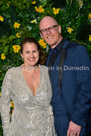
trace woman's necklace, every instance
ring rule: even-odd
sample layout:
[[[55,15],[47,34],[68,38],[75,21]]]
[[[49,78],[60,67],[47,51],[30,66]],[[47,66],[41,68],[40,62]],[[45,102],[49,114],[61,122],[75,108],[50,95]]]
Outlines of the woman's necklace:
[[[35,71],[32,75],[31,73],[30,75],[33,80],[36,76],[36,72],[38,70],[35,70]]]
[[[36,76],[38,72],[38,67],[35,67],[32,69],[34,71],[31,73],[31,72],[29,72],[29,75],[32,79],[35,79]],[[34,69],[34,70],[33,69]]]
[[[34,80],[38,71],[38,66],[32,67],[26,67],[22,66],[25,71],[27,72],[28,76],[29,76]],[[31,71],[32,71],[32,72],[31,73]]]

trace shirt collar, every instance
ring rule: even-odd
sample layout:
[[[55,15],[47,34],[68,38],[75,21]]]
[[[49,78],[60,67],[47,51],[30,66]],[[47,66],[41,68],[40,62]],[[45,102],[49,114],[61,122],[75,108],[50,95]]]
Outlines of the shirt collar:
[[[64,37],[59,43],[54,49],[56,49],[59,53],[60,51],[63,46],[64,42]]]

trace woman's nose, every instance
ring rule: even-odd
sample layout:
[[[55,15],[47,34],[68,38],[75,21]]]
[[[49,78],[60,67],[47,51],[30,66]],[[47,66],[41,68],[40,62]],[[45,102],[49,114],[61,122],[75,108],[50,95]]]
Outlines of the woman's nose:
[[[34,56],[33,53],[30,53],[30,57],[32,58]]]

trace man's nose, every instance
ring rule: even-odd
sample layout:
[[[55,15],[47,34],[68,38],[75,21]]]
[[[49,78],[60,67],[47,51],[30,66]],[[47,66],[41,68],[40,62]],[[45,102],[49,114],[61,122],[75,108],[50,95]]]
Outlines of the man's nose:
[[[51,33],[49,29],[50,28],[46,29],[46,34],[50,34]]]

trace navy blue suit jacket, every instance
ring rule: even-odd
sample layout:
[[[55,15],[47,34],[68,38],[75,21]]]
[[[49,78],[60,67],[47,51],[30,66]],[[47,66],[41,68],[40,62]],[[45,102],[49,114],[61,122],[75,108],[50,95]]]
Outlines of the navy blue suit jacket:
[[[72,42],[70,42],[65,39],[63,47],[65,49],[67,49],[67,51],[64,63],[62,81],[62,96],[64,101],[64,105],[66,109],[66,111],[68,115],[70,120],[79,125],[82,126],[82,131],[84,131],[84,134],[90,132],[91,132],[91,62],[89,58],[85,47],[76,43]],[[59,78],[56,73],[55,78],[53,74],[52,75],[53,71],[49,71],[50,75],[50,77],[53,89],[53,94],[52,103],[54,110],[56,109],[53,103],[55,103],[58,101],[59,97],[57,99],[55,91],[56,92],[60,90],[57,90],[57,86]],[[60,53],[54,65],[57,66],[59,65],[61,53]],[[49,55],[47,62],[48,64],[50,57],[50,56]],[[60,113],[61,115],[61,110]],[[58,76],[60,76],[59,74]],[[58,93],[57,94],[58,96]]]

